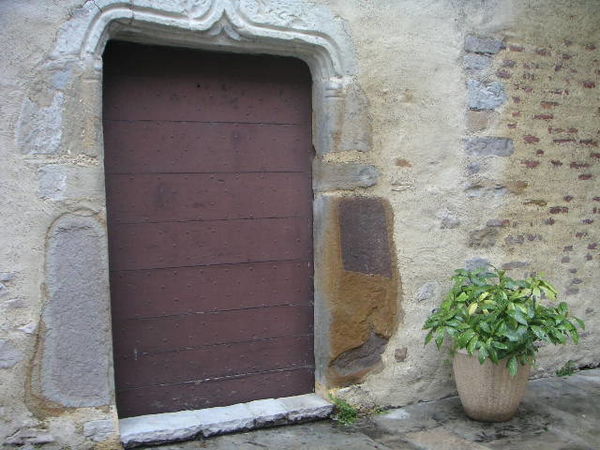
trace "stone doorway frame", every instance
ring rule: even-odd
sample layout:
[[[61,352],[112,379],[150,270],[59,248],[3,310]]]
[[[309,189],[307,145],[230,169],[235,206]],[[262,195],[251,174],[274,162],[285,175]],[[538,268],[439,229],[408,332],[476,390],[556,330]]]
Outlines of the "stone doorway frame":
[[[102,53],[108,39],[239,53],[262,53],[300,58],[308,64],[313,80],[313,142],[316,154],[313,170],[314,204],[314,262],[315,390],[323,395],[327,388],[327,372],[330,361],[330,295],[325,287],[329,284],[325,252],[331,236],[326,229],[331,220],[336,197],[360,194],[360,189],[377,184],[378,172],[375,167],[359,163],[339,164],[327,162],[325,156],[334,152],[370,150],[370,124],[367,113],[367,103],[357,82],[357,67],[351,43],[342,23],[327,9],[295,0],[274,2],[234,0],[165,1],[125,0],[96,0],[87,2],[72,14],[60,31],[49,62],[42,67],[40,77],[49,81],[43,88],[44,106],[33,97],[25,101],[20,120],[19,143],[22,151],[39,162],[40,196],[56,203],[60,212],[48,231],[45,267],[45,300],[43,305],[41,333],[31,383],[37,405],[42,409],[115,406],[105,210],[102,127]],[[77,255],[78,245],[92,248],[82,268]],[[62,331],[67,324],[60,319],[67,308],[76,311],[69,318],[70,334]]]

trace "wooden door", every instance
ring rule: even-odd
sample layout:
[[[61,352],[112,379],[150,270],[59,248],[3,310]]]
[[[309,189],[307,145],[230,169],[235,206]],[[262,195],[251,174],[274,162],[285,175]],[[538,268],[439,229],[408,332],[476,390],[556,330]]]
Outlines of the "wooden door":
[[[257,399],[303,394],[314,390],[312,210],[311,169],[311,79],[306,65],[299,60],[266,56],[244,56],[110,42],[104,56],[104,137],[111,294],[117,401],[120,417],[228,405]]]

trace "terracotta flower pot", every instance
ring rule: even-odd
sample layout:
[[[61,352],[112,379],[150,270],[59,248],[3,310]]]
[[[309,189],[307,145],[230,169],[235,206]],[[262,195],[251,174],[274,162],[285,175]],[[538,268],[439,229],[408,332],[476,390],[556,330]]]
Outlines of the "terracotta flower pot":
[[[510,420],[515,414],[526,390],[530,370],[530,366],[518,366],[518,372],[514,377],[510,376],[506,366],[508,359],[501,360],[498,365],[493,363],[488,359],[481,365],[476,356],[470,356],[465,352],[457,351],[453,359],[453,369],[460,400],[467,415],[474,420],[486,422],[502,422]]]

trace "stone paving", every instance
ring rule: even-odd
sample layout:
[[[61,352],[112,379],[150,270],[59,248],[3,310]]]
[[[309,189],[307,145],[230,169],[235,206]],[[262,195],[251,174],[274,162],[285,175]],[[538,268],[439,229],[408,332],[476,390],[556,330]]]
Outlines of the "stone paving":
[[[477,450],[494,449],[519,450],[600,450],[600,369],[582,371],[568,377],[536,380],[529,383],[528,392],[515,418],[505,423],[489,424],[472,421],[466,417],[457,397],[412,405],[367,418],[352,426],[343,426],[332,421],[325,421],[273,428],[151,448],[165,450],[183,450],[204,448],[220,450],[232,449],[239,450],[274,449],[280,450],[303,449],[324,449],[357,450],[361,449],[454,450]]]

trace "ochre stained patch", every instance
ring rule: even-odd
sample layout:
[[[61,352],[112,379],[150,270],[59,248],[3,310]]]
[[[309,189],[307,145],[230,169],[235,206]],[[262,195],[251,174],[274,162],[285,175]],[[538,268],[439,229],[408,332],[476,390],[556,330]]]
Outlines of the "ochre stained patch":
[[[395,249],[393,243],[393,217],[391,209],[386,200],[376,197],[348,197],[335,200],[328,230],[328,247],[325,253],[326,263],[327,295],[331,315],[330,338],[330,360],[327,376],[329,387],[342,386],[359,382],[370,372],[381,367],[381,355],[402,317],[399,294],[401,286],[395,259]],[[374,257],[386,259],[380,264],[374,264]],[[363,273],[355,270],[371,271],[379,273]],[[352,263],[348,264],[348,257],[352,258]]]

